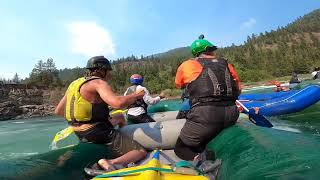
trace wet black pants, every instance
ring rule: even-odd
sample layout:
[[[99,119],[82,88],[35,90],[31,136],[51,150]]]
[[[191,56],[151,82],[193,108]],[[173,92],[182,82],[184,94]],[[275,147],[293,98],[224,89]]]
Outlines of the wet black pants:
[[[231,126],[235,124],[239,116],[239,112],[237,109],[236,105],[226,106],[219,106],[207,105],[205,106],[197,106],[193,107],[187,115],[187,119],[185,124],[181,131],[174,150],[177,156],[183,159],[188,160],[192,160],[195,156],[203,151],[208,143],[219,134],[222,130]]]

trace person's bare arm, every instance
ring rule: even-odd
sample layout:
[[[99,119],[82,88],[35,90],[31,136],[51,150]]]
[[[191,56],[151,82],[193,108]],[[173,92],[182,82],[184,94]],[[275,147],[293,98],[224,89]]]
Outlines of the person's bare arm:
[[[121,109],[126,107],[133,103],[138,99],[140,99],[144,96],[144,92],[136,93],[138,94],[133,94],[126,96],[118,96],[114,94],[111,88],[108,84],[108,83],[102,80],[96,80],[94,84],[96,90],[100,96],[102,100],[112,107],[113,108],[117,109]]]
[[[64,116],[65,112],[66,99],[66,95],[64,95],[62,99],[60,101],[56,107],[55,112],[56,115]]]

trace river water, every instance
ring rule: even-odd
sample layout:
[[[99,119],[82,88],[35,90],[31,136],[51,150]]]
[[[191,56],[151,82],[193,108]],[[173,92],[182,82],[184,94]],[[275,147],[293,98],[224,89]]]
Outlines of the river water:
[[[263,128],[254,126],[243,116],[237,125],[224,131],[208,145],[216,150],[217,156],[223,160],[223,164],[220,176],[221,179],[315,179],[319,177],[320,173],[320,102],[301,112],[270,118],[276,128]],[[68,126],[63,118],[55,117],[48,117],[44,118],[37,118],[0,122],[0,179],[27,179],[31,180],[38,179],[83,179],[82,169],[89,162],[95,161],[109,152],[97,145],[78,144],[77,138],[72,135],[58,145],[59,147],[70,146],[56,150],[51,150],[50,145],[54,136],[59,130],[63,129]],[[170,100],[162,102],[161,106],[173,107],[178,106],[178,101]],[[248,92],[265,92],[270,91],[270,89],[260,88]]]

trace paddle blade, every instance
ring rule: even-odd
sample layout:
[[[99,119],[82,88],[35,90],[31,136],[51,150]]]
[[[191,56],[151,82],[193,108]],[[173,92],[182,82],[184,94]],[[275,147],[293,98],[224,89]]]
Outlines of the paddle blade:
[[[127,109],[123,110],[119,109],[120,110],[114,110],[110,112],[110,116],[113,116],[119,114],[124,114],[129,110]]]
[[[273,127],[273,126],[270,122],[270,121],[266,119],[263,115],[257,114],[254,113],[254,112],[250,112],[248,113],[249,119],[250,121],[258,126],[267,127]]]
[[[190,110],[190,106],[189,99],[184,99],[184,100],[181,105],[181,109],[179,110],[184,111],[189,111]]]
[[[55,144],[59,141],[67,137],[72,133],[74,132],[72,127],[70,126],[58,132],[55,136],[53,140],[53,144],[54,142]]]

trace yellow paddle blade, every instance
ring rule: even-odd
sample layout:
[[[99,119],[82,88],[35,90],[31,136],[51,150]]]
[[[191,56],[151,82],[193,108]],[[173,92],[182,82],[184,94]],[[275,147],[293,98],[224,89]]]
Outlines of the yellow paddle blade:
[[[67,137],[72,133],[74,132],[73,128],[70,126],[62,130],[57,133],[56,134],[53,140],[54,145],[55,144],[59,141],[66,138]]]
[[[129,110],[127,109],[123,110],[119,109],[121,110],[114,110],[110,112],[110,115],[113,116],[119,114],[124,114]]]
[[[57,133],[56,134],[51,144],[51,147],[55,149],[56,147],[57,142],[63,139],[64,139],[74,132],[73,128],[70,126],[62,130]],[[126,113],[127,111],[127,109],[123,110],[115,110],[111,112],[110,113],[111,116],[116,116],[122,114],[122,115]]]

